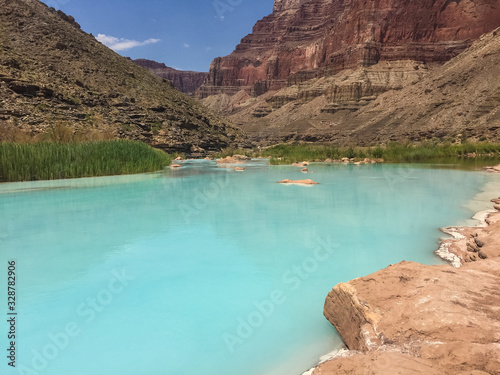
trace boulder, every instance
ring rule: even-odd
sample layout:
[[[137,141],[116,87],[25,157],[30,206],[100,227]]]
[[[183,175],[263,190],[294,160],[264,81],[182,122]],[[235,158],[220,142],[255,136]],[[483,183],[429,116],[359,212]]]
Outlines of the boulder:
[[[411,262],[402,262],[365,277],[358,278],[334,287],[325,300],[324,315],[337,329],[352,355],[347,358],[339,358],[323,364],[314,370],[313,375],[362,374],[460,374],[485,373],[496,374],[500,368],[500,323],[498,308],[500,297],[494,285],[500,285],[500,258],[468,263],[461,268],[454,269],[447,265],[429,266]],[[365,372],[382,367],[381,372]],[[338,371],[343,367],[349,368],[350,372]],[[398,361],[392,363],[391,356],[397,356]]]

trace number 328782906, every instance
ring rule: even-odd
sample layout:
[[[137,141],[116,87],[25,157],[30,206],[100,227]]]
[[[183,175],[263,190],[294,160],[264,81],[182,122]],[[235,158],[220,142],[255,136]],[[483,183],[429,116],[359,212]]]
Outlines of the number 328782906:
[[[16,292],[15,288],[16,284],[16,265],[15,261],[11,260],[12,261],[8,261],[8,307],[10,311],[14,311],[15,310],[16,302]]]

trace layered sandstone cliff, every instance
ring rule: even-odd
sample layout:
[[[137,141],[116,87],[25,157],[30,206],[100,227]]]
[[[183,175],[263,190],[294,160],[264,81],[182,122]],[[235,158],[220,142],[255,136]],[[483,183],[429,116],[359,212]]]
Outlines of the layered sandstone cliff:
[[[455,56],[469,46],[472,40],[500,25],[500,8],[495,0],[454,1],[446,0],[426,0],[415,2],[391,0],[276,0],[272,13],[256,23],[251,34],[243,38],[232,54],[214,60],[204,84],[199,91],[200,98],[219,93],[233,94],[242,89],[257,96],[269,91],[282,88],[291,83],[298,83],[313,78],[334,74],[343,70],[372,65],[381,61],[414,60],[424,62],[444,62]]]
[[[221,100],[226,94],[203,99],[204,103],[215,110],[224,109],[224,113],[235,123],[240,125],[254,140],[267,144],[290,140],[332,142],[343,144],[376,144],[391,141],[415,141],[429,139],[449,140],[462,139],[500,141],[500,82],[497,78],[500,73],[500,28],[480,37],[466,50],[443,65],[435,66],[416,61],[383,61],[371,66],[345,70],[333,76],[316,78],[236,103],[230,99]],[[218,106],[222,101],[234,104],[228,106]]]
[[[191,96],[203,83],[207,73],[203,72],[187,71],[176,70],[176,69],[169,67],[162,63],[146,59],[134,59],[133,62],[138,65],[146,68],[154,74],[171,82],[175,88],[184,93]]]
[[[207,77],[197,93],[207,107],[226,115],[234,123],[239,125],[257,142],[268,144],[291,140],[366,144],[438,138],[486,138],[493,141],[499,141],[495,111],[498,94],[498,80],[491,79],[498,66],[498,33],[490,34],[474,52],[464,53],[478,37],[500,25],[500,6],[493,0],[460,1],[438,0],[418,2],[357,0],[336,1],[316,0],[275,1],[274,12],[255,24],[253,33],[244,38],[231,55],[214,60]],[[441,65],[452,59],[446,68]],[[481,92],[475,89],[479,86],[484,87]]]
[[[427,266],[411,262],[402,262],[368,276],[337,285],[327,296],[324,307],[324,316],[335,326],[350,350],[348,355],[322,364],[311,373],[315,375],[366,374],[500,374],[500,296],[498,289],[500,282],[500,212],[489,217],[490,226],[483,228],[463,228],[464,232],[485,250],[487,257],[463,258],[464,266],[457,269],[447,265],[437,266]],[[457,243],[463,252],[470,254],[475,252],[464,243]]]

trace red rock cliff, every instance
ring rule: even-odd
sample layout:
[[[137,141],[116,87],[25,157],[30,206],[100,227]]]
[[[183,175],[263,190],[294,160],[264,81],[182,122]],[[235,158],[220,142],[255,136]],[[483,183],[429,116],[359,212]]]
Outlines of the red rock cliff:
[[[159,77],[169,80],[174,86],[178,90],[186,94],[191,95],[201,86],[207,74],[206,72],[185,71],[177,70],[173,68],[169,67],[162,63],[146,59],[131,60],[136,64],[146,68]]]
[[[267,91],[284,87],[289,83],[298,83],[314,77],[333,74],[348,68],[372,65],[380,61],[413,60],[428,62],[444,62],[455,56],[469,46],[474,39],[500,25],[500,8],[498,0],[423,0],[416,2],[400,0],[275,0],[273,13],[257,22],[252,33],[243,38],[233,53],[225,57],[215,59],[211,64],[209,73],[199,91],[200,97],[221,93],[233,94],[242,89],[257,96]]]

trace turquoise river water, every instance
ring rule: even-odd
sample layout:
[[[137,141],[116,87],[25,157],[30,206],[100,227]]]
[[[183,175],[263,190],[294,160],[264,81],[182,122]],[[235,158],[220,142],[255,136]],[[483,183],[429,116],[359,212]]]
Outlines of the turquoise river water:
[[[368,274],[405,259],[435,265],[443,262],[433,254],[442,235],[440,227],[468,223],[475,210],[487,208],[488,189],[498,185],[498,177],[484,173],[406,165],[310,165],[307,176],[291,166],[268,166],[266,160],[253,160],[242,173],[205,161],[186,162],[183,169],[150,174],[45,182],[0,184],[0,303],[7,312],[7,262],[14,259],[16,271],[15,369],[9,366],[8,316],[1,316],[1,374],[98,375],[234,375],[298,375],[317,363],[319,357],[343,345],[334,328],[321,316],[325,296],[335,284]],[[313,186],[285,186],[274,182],[284,179],[312,178],[321,184]]]

